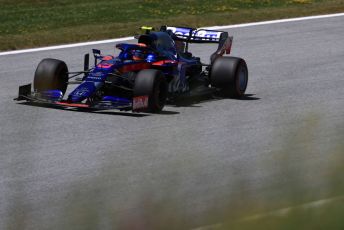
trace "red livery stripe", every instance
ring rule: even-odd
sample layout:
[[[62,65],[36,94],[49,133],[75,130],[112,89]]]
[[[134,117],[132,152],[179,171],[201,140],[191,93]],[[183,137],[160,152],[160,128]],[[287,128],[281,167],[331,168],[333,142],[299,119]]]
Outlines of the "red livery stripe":
[[[89,106],[90,105],[78,103],[74,103],[60,102],[56,102],[56,104],[66,106],[73,107],[88,108]]]
[[[119,69],[120,72],[125,73],[125,72],[138,71],[142,69],[149,69],[151,67],[151,63],[148,63],[144,62],[142,63],[137,63],[126,65]]]
[[[178,61],[170,60],[160,60],[162,61],[158,61],[151,64],[153,65],[160,66],[162,65],[171,63],[172,64],[176,64],[177,62]]]

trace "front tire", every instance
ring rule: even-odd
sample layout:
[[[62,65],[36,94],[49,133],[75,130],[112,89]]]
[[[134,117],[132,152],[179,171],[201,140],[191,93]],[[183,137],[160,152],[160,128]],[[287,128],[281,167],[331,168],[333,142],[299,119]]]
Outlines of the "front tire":
[[[39,63],[35,72],[34,81],[34,90],[38,92],[44,91],[47,90],[59,90],[64,94],[66,90],[68,83],[68,70],[67,66],[64,62],[60,60],[47,58],[48,59],[44,59]]]
[[[167,96],[167,84],[166,79],[164,75],[161,71],[153,69],[148,69],[144,70],[141,70],[137,75],[135,79],[134,87],[133,91],[134,97],[139,96],[149,96],[148,103],[148,112],[158,113],[162,110],[165,104]]]
[[[248,70],[247,65],[244,59],[235,57],[218,57],[215,61],[211,68],[211,73],[210,78],[212,86],[220,89],[221,94],[226,97],[238,98],[242,97],[245,93],[247,87],[248,79]]]

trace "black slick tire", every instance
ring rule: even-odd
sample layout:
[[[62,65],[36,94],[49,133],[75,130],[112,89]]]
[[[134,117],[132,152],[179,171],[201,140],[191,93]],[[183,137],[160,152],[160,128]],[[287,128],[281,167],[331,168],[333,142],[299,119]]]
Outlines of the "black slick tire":
[[[34,90],[38,92],[40,92],[46,90],[60,90],[64,94],[66,90],[68,83],[68,70],[67,66],[64,62],[60,60],[47,58],[48,59],[44,59],[39,63],[35,72],[34,81]]]
[[[165,104],[167,96],[167,84],[166,79],[164,75],[161,71],[153,69],[145,69],[137,73],[135,80],[133,91],[133,97],[140,96],[149,96],[148,103],[148,107],[147,112],[157,113],[161,111]]]
[[[248,72],[247,65],[244,59],[235,57],[218,57],[214,62],[211,68],[210,81],[211,79],[211,85],[216,88],[220,89],[221,95],[225,97],[238,98],[242,97],[245,93],[247,87],[248,79]]]

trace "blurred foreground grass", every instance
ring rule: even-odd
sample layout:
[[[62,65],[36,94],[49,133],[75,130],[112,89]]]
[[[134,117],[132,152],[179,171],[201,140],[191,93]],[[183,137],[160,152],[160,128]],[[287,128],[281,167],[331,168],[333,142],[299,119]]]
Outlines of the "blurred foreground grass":
[[[81,181],[71,185],[63,204],[63,208],[55,213],[51,220],[33,224],[40,229],[105,229],[138,230],[173,229],[226,230],[231,229],[244,230],[259,229],[257,230],[323,229],[340,230],[344,229],[344,143],[340,141],[335,145],[326,146],[326,142],[322,133],[321,118],[311,115],[302,120],[294,122],[297,126],[291,127],[288,136],[277,137],[274,141],[277,150],[265,157],[261,154],[261,169],[271,174],[273,178],[265,177],[264,191],[260,194],[252,194],[250,178],[234,169],[232,174],[225,173],[224,177],[236,178],[231,186],[235,188],[235,193],[228,191],[221,194],[216,194],[208,201],[207,194],[216,192],[214,188],[202,194],[202,203],[206,206],[199,206],[195,203],[186,205],[189,196],[197,200],[197,191],[183,198],[175,195],[185,188],[181,181],[187,169],[196,169],[197,159],[175,159],[174,163],[169,162],[168,169],[153,171],[152,180],[155,174],[159,174],[169,170],[181,175],[174,177],[167,177],[157,183],[147,180],[147,187],[124,191],[128,196],[118,198],[111,195],[122,189],[121,185],[129,181],[118,173],[109,159],[102,172],[87,181]],[[7,229],[32,229],[32,220],[30,216],[33,210],[22,202],[27,198],[21,197],[12,204]],[[205,171],[211,170],[209,161],[209,169],[200,168],[196,174],[202,183],[209,183],[209,178],[201,176]],[[343,140],[343,127],[337,127],[338,140]],[[121,210],[121,201],[125,204],[133,203],[132,208]],[[117,188],[105,186],[112,180],[116,180]],[[206,228],[196,228],[201,225],[210,225]],[[311,162],[311,158],[323,159]],[[184,185],[192,188],[195,184],[188,184]],[[52,206],[46,209],[51,210]]]
[[[223,25],[272,19],[288,18],[292,17],[309,15],[344,12],[344,0],[221,0],[190,0],[186,1],[178,0],[173,1],[145,0],[129,0],[125,1],[117,0],[100,0],[96,1],[90,0],[12,0],[0,0],[0,50],[12,50],[24,48],[93,40],[112,38],[132,35],[137,32],[138,28],[143,25],[150,25],[158,27],[163,24],[199,27],[204,26]]]

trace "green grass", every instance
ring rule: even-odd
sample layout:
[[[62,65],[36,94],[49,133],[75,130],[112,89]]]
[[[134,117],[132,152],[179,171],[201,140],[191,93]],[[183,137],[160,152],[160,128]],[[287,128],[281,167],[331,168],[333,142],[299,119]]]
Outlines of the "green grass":
[[[54,1],[48,0],[0,0],[0,50],[9,50],[50,45],[110,38],[132,35],[137,32],[140,25],[152,25],[158,27],[163,24],[191,26],[195,27],[237,23],[317,14],[344,12],[344,0],[224,0],[177,0],[173,1],[147,0],[131,0],[121,1],[115,0],[111,1],[107,0],[58,0]]]

